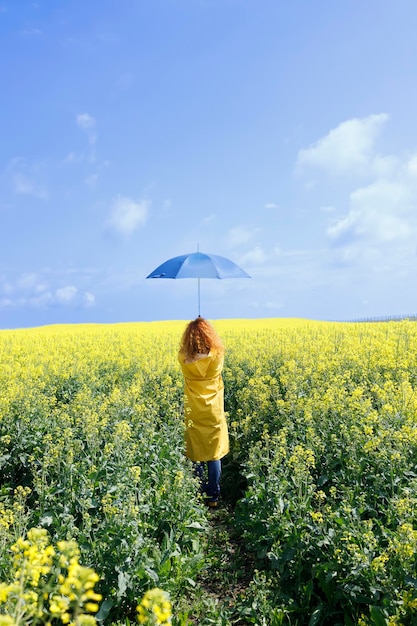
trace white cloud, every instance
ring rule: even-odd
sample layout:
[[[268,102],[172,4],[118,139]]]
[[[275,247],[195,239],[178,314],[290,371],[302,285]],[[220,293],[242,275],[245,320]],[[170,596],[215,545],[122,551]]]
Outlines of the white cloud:
[[[75,307],[80,308],[89,308],[95,305],[95,298],[94,294],[88,291],[82,291],[73,285],[70,285],[56,289],[51,302],[54,306],[58,305]]]
[[[21,32],[22,35],[27,36],[39,36],[43,35],[43,32],[39,29],[35,27],[31,27],[33,28],[26,29],[22,31]]]
[[[275,203],[271,202],[270,203],[266,203],[264,206],[265,209],[269,209],[271,210],[279,208],[277,207],[279,206]]]
[[[403,183],[385,180],[379,180],[369,185],[356,190],[350,194],[350,208],[347,214],[331,223],[327,230],[328,236],[335,241],[339,240],[343,243],[363,239],[367,242],[381,243],[395,241],[406,240],[415,230],[415,212],[413,208],[417,208],[417,204],[413,207],[413,193],[409,186]]]
[[[398,169],[401,164],[401,160],[393,155],[382,156],[380,155],[374,155],[370,161],[370,173],[377,178],[382,178],[391,177],[395,176]]]
[[[326,233],[330,238],[336,240],[342,237],[346,233],[352,231],[355,227],[356,222],[358,221],[360,217],[358,213],[351,210],[347,215],[329,224],[327,228]]]
[[[351,194],[351,201],[352,211],[357,211],[361,216],[361,228],[362,232],[382,241],[403,237],[409,233],[408,220],[408,211],[412,197],[411,190],[407,185],[397,182],[386,180],[379,180],[363,188],[358,189]]]
[[[0,300],[0,308],[9,308],[14,306],[14,301],[9,298],[3,298],[1,299]]]
[[[96,122],[95,118],[87,113],[77,114],[76,120],[77,124],[81,129],[85,130],[90,144],[95,144],[97,138],[96,127]]]
[[[57,301],[63,303],[68,303],[74,300],[75,296],[76,296],[78,291],[76,287],[72,286],[68,286],[61,288],[57,289],[55,294],[56,298]]]
[[[255,265],[262,265],[267,260],[267,256],[262,247],[258,245],[253,248],[247,252],[241,257],[240,262],[243,265],[248,265],[246,266]]]
[[[381,154],[376,152],[376,141],[388,119],[388,115],[381,114],[345,121],[313,145],[299,152],[297,164],[299,171],[309,177],[313,171],[321,173],[321,183],[325,183],[329,176],[336,174],[346,174],[351,176],[351,191],[346,193],[346,187],[339,193],[338,201],[320,208],[321,212],[328,215],[326,234],[333,247],[329,250],[334,267],[356,266],[358,271],[379,273],[390,270],[397,273],[411,267],[414,247],[417,239],[417,154]],[[367,184],[355,185],[353,176],[360,178],[366,176]],[[342,212],[336,208],[341,202],[348,207]]]
[[[417,154],[415,154],[407,161],[406,166],[406,170],[409,175],[417,178]]]
[[[13,188],[15,193],[19,195],[28,195],[42,199],[46,199],[48,195],[44,188],[38,185],[35,181],[31,180],[19,172],[13,175],[12,182]]]
[[[90,128],[94,128],[96,124],[94,117],[92,116],[87,113],[82,113],[84,114],[78,114],[76,120],[77,118],[77,124],[82,128],[86,129]]]
[[[312,145],[299,151],[297,159],[297,168],[302,171],[311,168],[321,170],[330,174],[342,174],[361,173],[364,167],[367,171],[373,165],[386,168],[390,163],[376,162],[373,154],[375,143],[384,125],[389,119],[387,114],[383,113],[361,118],[353,118],[342,123]]]
[[[46,200],[49,194],[42,180],[44,176],[44,164],[40,162],[36,162],[30,163],[22,158],[18,157],[10,160],[4,171],[3,177],[10,185],[13,192],[18,195],[28,195],[42,200]]]
[[[64,163],[69,164],[79,164],[84,162],[85,160],[85,155],[82,153],[77,153],[74,151],[70,151],[64,159]]]
[[[247,243],[252,240],[255,234],[259,232],[259,229],[250,229],[242,227],[236,227],[231,229],[230,229],[227,235],[227,244],[232,247],[240,246]]]
[[[11,307],[26,307],[40,309],[55,307],[88,308],[95,304],[95,295],[90,291],[85,291],[80,289],[74,285],[57,286],[53,287],[50,283],[62,280],[63,276],[60,277],[49,271],[43,272],[29,272],[16,277],[12,280],[5,276],[0,276],[0,286],[4,297],[0,299],[0,308]],[[79,278],[82,281],[82,272],[78,272]]]
[[[95,295],[87,291],[83,294],[84,302],[86,306],[86,307],[90,307],[94,305],[95,303]]]
[[[265,304],[265,308],[275,310],[282,309],[284,305],[281,303],[280,302],[266,301]]]
[[[39,278],[36,273],[25,273],[18,278],[17,283],[17,287],[20,289],[27,290],[36,289],[36,285],[38,284]]]
[[[119,195],[113,201],[110,212],[110,216],[107,222],[107,226],[116,233],[126,236],[130,235],[137,229],[145,224],[148,215],[149,203],[147,200],[141,200],[137,202],[127,197]]]

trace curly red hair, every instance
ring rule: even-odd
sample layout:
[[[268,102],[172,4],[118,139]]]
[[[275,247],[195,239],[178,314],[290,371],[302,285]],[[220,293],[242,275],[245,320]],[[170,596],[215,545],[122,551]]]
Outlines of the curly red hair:
[[[180,351],[186,360],[193,360],[197,354],[206,353],[212,351],[220,353],[224,352],[224,347],[220,338],[211,324],[206,320],[200,316],[188,324],[183,334],[181,342]]]

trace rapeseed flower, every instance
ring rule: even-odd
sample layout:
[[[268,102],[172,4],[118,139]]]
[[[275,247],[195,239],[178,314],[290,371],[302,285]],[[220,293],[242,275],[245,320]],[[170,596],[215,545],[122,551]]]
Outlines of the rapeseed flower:
[[[168,593],[158,588],[154,588],[146,592],[137,608],[138,618],[138,622],[147,626],[167,626],[171,624],[172,612],[172,608]]]
[[[8,583],[0,583],[0,608],[9,621],[5,620],[3,624],[12,623],[20,624],[35,623],[44,623],[58,617],[63,624],[70,624],[73,617],[76,616],[75,624],[80,624],[80,618],[86,614],[98,612],[101,595],[94,592],[94,587],[100,578],[92,569],[80,565],[79,560],[80,553],[76,541],[60,541],[53,547],[46,529],[41,528],[33,528],[28,531],[26,538],[20,537],[11,547],[14,572],[13,580]],[[84,620],[84,624],[94,624],[96,619],[88,615],[88,620]]]

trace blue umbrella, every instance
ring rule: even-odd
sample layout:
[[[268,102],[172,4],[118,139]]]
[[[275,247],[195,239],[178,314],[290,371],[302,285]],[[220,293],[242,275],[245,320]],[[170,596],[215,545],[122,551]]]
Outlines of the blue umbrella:
[[[202,253],[198,251],[169,259],[156,268],[147,278],[169,278],[173,279],[190,278],[198,278],[198,313],[200,317],[200,278],[215,278],[219,279],[232,278],[251,278],[246,272],[232,261],[224,257],[218,255]]]

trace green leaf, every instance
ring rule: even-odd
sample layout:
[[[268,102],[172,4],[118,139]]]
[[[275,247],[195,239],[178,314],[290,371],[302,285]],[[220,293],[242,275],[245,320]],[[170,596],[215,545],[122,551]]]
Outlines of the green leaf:
[[[322,613],[323,609],[323,605],[319,605],[313,612],[311,616],[309,621],[308,626],[315,626],[320,623]]]
[[[383,611],[378,607],[374,606],[370,606],[370,614],[371,622],[373,626],[386,626],[388,625],[388,621],[384,615]]]
[[[200,530],[204,530],[204,527],[199,522],[195,521],[191,523],[186,525],[186,528],[188,528]]]
[[[156,583],[159,581],[159,578],[157,573],[152,569],[148,567],[145,567],[144,569],[150,578]]]
[[[105,599],[102,603],[99,610],[96,615],[96,619],[100,622],[104,621],[108,616],[113,605],[113,601],[109,599]]]
[[[117,594],[120,599],[123,595],[124,595],[127,588],[130,577],[129,575],[122,571],[119,571],[118,578],[118,590]]]

